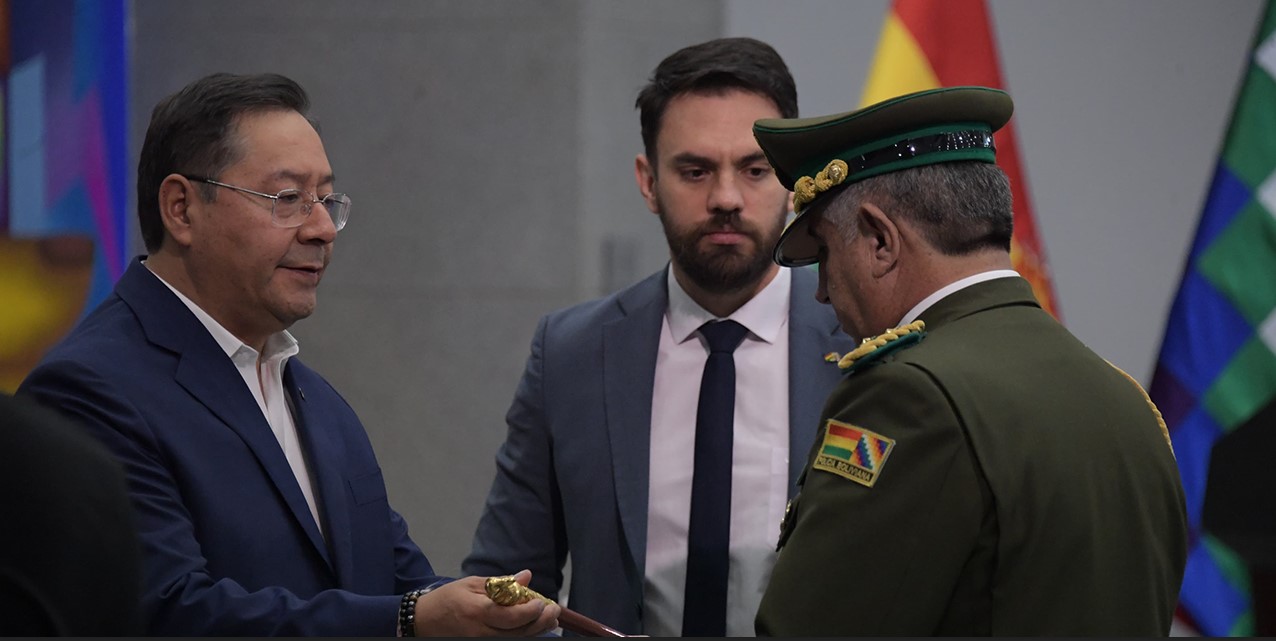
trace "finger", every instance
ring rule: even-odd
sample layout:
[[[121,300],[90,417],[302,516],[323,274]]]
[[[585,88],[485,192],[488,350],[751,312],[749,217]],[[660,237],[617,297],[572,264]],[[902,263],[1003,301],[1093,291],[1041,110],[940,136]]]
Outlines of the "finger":
[[[547,605],[535,620],[518,628],[498,631],[497,633],[504,636],[517,636],[524,637],[537,636],[553,630],[559,627],[558,619],[562,609],[556,605]]]
[[[514,576],[517,583],[524,586],[528,586],[532,577],[532,573],[528,569],[524,569],[515,574]]]
[[[534,600],[523,604],[508,606],[501,606],[493,603],[486,611],[484,618],[486,625],[497,630],[504,631],[517,630],[532,625],[542,617],[547,609],[554,608],[553,617],[557,618],[557,606],[551,606],[540,600]]]
[[[485,579],[484,577],[471,576],[458,579],[454,582],[462,585],[470,592],[486,596]]]

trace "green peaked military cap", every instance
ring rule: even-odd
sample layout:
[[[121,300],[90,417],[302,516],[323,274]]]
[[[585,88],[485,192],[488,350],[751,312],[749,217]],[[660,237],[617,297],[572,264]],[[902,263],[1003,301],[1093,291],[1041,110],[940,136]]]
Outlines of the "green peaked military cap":
[[[757,120],[753,127],[754,134],[782,184],[794,193],[794,208],[797,214],[782,233],[773,253],[774,261],[787,267],[816,263],[818,249],[813,238],[805,231],[815,204],[829,201],[823,197],[841,190],[836,188],[877,175],[925,165],[967,160],[995,163],[995,150],[992,134],[1010,120],[1014,103],[1007,93],[993,88],[968,86],[935,89],[903,95],[854,111],[819,117]]]

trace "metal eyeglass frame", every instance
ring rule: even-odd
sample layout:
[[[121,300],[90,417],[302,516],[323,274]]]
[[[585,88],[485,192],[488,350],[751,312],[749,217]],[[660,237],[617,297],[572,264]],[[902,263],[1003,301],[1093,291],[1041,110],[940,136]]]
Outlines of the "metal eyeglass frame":
[[[314,204],[321,204],[332,218],[335,229],[340,232],[348,222],[351,200],[347,194],[336,192],[328,194],[322,198],[318,198],[307,190],[292,188],[284,189],[274,195],[261,192],[203,177],[182,175],[187,179],[254,195],[272,200],[271,216],[272,224],[281,228],[299,228],[311,214]],[[303,195],[310,200],[299,203],[304,214],[296,217],[296,224],[282,224],[276,213],[276,208],[286,194]],[[337,215],[333,215],[335,204],[342,205]]]

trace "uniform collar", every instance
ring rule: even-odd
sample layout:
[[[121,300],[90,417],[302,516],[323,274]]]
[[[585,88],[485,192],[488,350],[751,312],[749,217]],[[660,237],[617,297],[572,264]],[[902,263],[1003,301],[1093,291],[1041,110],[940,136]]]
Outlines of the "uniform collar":
[[[966,277],[946,285],[925,298],[915,306],[897,323],[897,327],[910,323],[920,317],[923,312],[944,298],[963,289],[979,283],[1001,278],[1019,277],[1020,276],[1015,270],[991,270]]]

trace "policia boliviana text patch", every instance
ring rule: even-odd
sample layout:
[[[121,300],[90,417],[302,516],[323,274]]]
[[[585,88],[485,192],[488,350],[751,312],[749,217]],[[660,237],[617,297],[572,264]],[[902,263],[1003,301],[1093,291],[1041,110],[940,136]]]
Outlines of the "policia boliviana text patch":
[[[828,419],[823,442],[813,464],[813,468],[830,472],[870,487],[874,485],[896,441],[865,429],[835,420]]]

